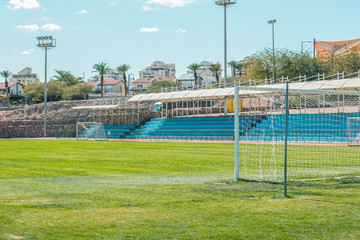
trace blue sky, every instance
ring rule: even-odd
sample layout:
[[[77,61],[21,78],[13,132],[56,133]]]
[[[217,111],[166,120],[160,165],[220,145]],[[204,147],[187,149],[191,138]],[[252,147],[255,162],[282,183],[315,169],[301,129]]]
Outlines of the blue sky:
[[[51,35],[57,39],[57,47],[49,52],[49,75],[54,74],[53,69],[70,70],[75,76],[81,76],[85,71],[87,79],[92,73],[92,65],[103,61],[114,67],[124,63],[128,64],[133,68],[129,71],[138,77],[138,72],[156,60],[177,64],[177,77],[186,72],[186,66],[192,63],[207,60],[215,62],[223,62],[223,10],[214,4],[214,0],[15,0],[0,0],[0,26],[1,30],[0,47],[0,70],[19,71],[25,67],[31,67],[43,79],[44,51],[36,47],[36,36]],[[320,41],[339,41],[360,38],[358,11],[360,7],[360,0],[290,0],[254,1],[237,0],[237,4],[228,9],[228,60],[239,60],[255,52],[271,45],[271,27],[266,21],[273,18],[277,20],[275,28],[276,48],[286,48],[299,51],[301,42],[316,39]]]

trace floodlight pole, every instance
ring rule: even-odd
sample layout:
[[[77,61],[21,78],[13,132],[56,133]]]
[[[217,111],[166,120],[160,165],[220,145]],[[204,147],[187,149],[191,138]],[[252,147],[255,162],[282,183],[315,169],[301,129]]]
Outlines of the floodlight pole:
[[[51,36],[47,36],[43,37],[37,37],[38,43],[38,45],[37,46],[44,49],[45,51],[45,77],[44,96],[44,137],[47,137],[47,93],[48,89],[47,80],[47,52],[49,48],[57,47],[56,46],[56,40]]]
[[[290,83],[286,82],[286,86],[285,109],[285,141],[284,160],[284,196],[287,197],[287,164],[288,146],[288,122],[289,108],[288,104],[289,96],[289,84]]]
[[[48,89],[47,80],[47,52],[48,48],[46,46],[45,49],[45,78],[44,95],[44,137],[47,137],[47,93]]]
[[[221,6],[224,8],[224,87],[228,86],[227,85],[227,13],[226,9],[232,5],[236,4],[236,1],[228,0],[218,0],[214,2],[216,5]]]
[[[272,53],[273,57],[272,55],[273,65],[273,83],[274,85],[276,81],[275,76],[276,78],[275,73],[275,46],[274,29],[274,25],[276,22],[276,20],[274,19],[267,22],[270,24],[272,24]]]

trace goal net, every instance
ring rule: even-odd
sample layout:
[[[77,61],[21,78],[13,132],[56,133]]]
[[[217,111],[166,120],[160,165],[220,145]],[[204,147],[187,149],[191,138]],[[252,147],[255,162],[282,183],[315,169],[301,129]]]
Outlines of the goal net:
[[[325,179],[360,176],[360,150],[349,146],[360,146],[360,92],[354,92],[319,90],[301,90],[289,89],[288,98],[288,106],[287,163],[287,172],[288,180],[297,181],[304,180]],[[238,170],[239,178],[249,180],[279,182],[284,181],[285,138],[286,120],[285,116],[286,100],[286,89],[277,89],[249,87],[238,87],[240,100],[238,114],[239,123]],[[252,118],[251,122],[244,122],[250,115]]]
[[[348,118],[348,145],[351,146],[360,146],[360,117],[352,117]]]
[[[98,122],[77,122],[76,129],[76,139],[79,140],[89,140],[102,141],[107,140],[107,138],[103,124]]]

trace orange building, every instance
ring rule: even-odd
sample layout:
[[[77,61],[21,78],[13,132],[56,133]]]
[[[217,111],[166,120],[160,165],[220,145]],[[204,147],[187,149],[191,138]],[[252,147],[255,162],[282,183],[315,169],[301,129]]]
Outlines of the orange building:
[[[360,39],[356,39],[354,40],[345,41],[329,42],[321,41],[315,43],[316,47],[317,58],[321,61],[325,61],[334,56],[340,55],[355,51],[359,53],[360,55]]]

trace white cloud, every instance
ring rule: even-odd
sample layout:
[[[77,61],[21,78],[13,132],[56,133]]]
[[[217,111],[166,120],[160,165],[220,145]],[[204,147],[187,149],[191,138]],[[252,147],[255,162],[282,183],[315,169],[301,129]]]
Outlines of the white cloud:
[[[41,7],[37,0],[11,0],[7,3],[11,6],[9,7],[15,10],[23,8],[26,9],[36,9]]]
[[[87,14],[88,12],[89,11],[83,9],[81,10],[76,12],[76,14]]]
[[[28,50],[22,51],[21,54],[24,55],[31,55],[33,51],[34,53],[35,50],[34,49],[30,49]]]
[[[25,30],[33,32],[38,30],[40,29],[39,25],[35,24],[30,24],[28,25],[20,25],[16,26],[16,28],[25,29]]]
[[[30,55],[32,53],[29,51],[22,51],[21,54],[24,55]]]
[[[45,24],[40,27],[40,26],[36,24],[24,25],[19,25],[15,27],[17,28],[24,29],[28,31],[34,32],[40,30],[50,31],[54,31],[61,30],[62,28],[62,27],[56,24],[52,24],[46,23],[48,24]]]
[[[173,32],[177,33],[188,33],[188,31],[182,28],[179,28],[175,31]]]
[[[142,11],[146,11],[144,12],[153,10],[155,9],[147,5],[143,5],[142,7]]]
[[[116,1],[112,1],[111,3],[110,1],[110,6],[114,6],[118,3]]]
[[[147,5],[142,5],[142,11],[146,12],[156,10],[160,10],[161,9],[160,6],[156,6],[154,7]]]
[[[149,28],[141,28],[140,31],[142,33],[149,33],[158,32],[161,30],[158,28],[153,27]]]
[[[44,25],[40,28],[43,30],[50,31],[57,31],[62,29],[62,27],[56,24],[50,24],[48,23]]]
[[[174,8],[175,7],[182,7],[188,4],[190,4],[194,2],[196,0],[147,0],[147,4],[154,4],[166,7]]]

